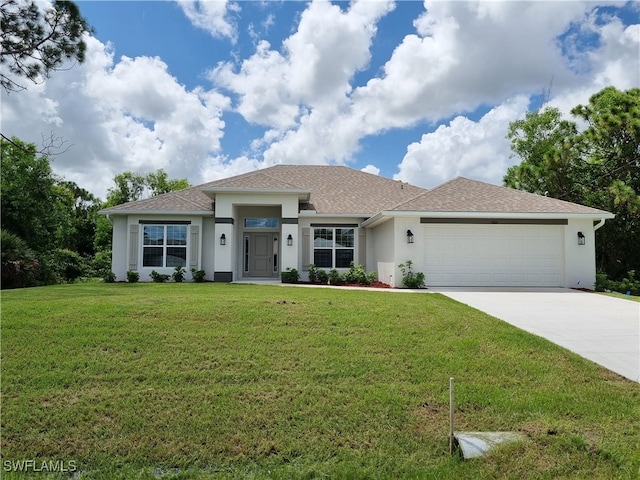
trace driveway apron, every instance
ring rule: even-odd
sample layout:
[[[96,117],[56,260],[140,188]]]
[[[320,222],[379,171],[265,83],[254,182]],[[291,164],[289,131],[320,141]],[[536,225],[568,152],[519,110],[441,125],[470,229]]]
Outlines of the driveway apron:
[[[509,323],[521,329],[547,339],[633,381],[640,382],[640,303],[593,293],[561,288],[519,289],[484,288],[442,288],[430,289]]]

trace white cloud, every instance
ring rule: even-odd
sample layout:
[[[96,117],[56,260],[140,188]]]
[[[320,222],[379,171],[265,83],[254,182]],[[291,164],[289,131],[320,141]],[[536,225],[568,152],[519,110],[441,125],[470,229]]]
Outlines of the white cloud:
[[[163,167],[174,178],[187,177],[192,183],[201,181],[201,166],[208,156],[218,152],[225,124],[221,119],[223,110],[228,107],[229,100],[220,94],[198,88],[188,91],[169,74],[167,65],[157,58],[141,57],[133,59],[125,57],[115,62],[111,49],[93,38],[87,38],[87,62],[67,71],[59,71],[43,85],[10,95],[3,95],[2,110],[3,132],[40,145],[41,135],[49,136],[51,132],[67,141],[71,148],[63,155],[53,157],[53,168],[57,173],[104,198],[115,174],[129,170],[144,173]]]
[[[423,135],[421,141],[410,144],[407,148],[407,152],[399,166],[399,172],[393,178],[417,185],[430,188],[457,176],[464,176],[493,183],[498,183],[508,167],[514,163],[509,157],[510,153],[509,141],[505,138],[509,123],[524,116],[529,104],[528,96],[518,96],[494,108],[482,117],[478,122],[474,122],[463,116],[456,117],[447,125],[440,126],[433,132]]]
[[[351,90],[350,80],[356,72],[366,67],[370,59],[369,49],[377,20],[390,11],[394,5],[389,2],[355,2],[345,13],[338,6],[322,0],[312,1],[302,14],[297,31],[283,42],[282,53],[276,50],[266,41],[259,42],[255,54],[243,61],[237,74],[232,63],[223,63],[211,72],[211,77],[217,84],[239,95],[238,110],[248,121],[279,129],[291,128],[298,125],[306,109],[345,98]]]
[[[380,169],[373,165],[369,164],[362,168],[361,171],[375,175],[379,175],[380,173]]]
[[[230,12],[238,12],[240,7],[225,0],[175,0],[193,25],[206,31],[214,37],[226,37],[235,41],[237,34],[237,30],[235,24],[230,18]]]

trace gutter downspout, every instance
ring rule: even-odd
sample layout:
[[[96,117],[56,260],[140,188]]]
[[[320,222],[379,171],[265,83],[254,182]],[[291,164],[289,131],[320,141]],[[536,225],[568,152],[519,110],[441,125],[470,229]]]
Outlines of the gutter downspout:
[[[593,228],[594,232],[598,230],[600,228],[605,224],[606,220],[605,218],[601,218],[599,222],[596,224],[595,224]]]

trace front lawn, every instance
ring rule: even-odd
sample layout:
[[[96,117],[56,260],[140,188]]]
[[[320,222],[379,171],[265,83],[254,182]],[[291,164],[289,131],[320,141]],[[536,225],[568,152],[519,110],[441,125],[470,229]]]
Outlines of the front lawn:
[[[218,284],[77,284],[2,292],[2,477],[11,479],[14,462],[30,459],[40,468],[42,460],[80,469],[74,478],[497,478],[636,478],[640,472],[640,386],[548,342],[437,294]],[[448,378],[456,380],[456,422],[459,430],[511,430],[526,433],[528,440],[498,449],[488,457],[467,461],[448,455]]]

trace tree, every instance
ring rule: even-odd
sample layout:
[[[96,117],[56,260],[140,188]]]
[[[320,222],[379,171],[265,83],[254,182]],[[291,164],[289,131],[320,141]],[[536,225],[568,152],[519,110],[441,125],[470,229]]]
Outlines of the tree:
[[[163,169],[159,169],[155,172],[151,172],[145,175],[135,173],[128,171],[118,174],[114,178],[115,187],[108,189],[107,199],[102,208],[110,207],[142,199],[145,195],[154,196],[190,187],[186,178],[178,179],[169,179],[167,174]],[[97,220],[94,241],[95,252],[104,252],[111,250],[112,234],[112,226],[106,218],[100,216]]]
[[[1,158],[0,181],[1,191],[0,200],[2,213],[1,228],[16,235],[25,241],[30,248],[37,252],[42,252],[56,248],[57,233],[59,225],[64,224],[64,201],[57,186],[57,180],[53,174],[47,156],[37,156],[35,145],[25,143],[14,137],[10,140],[1,139],[0,148]]]
[[[620,278],[630,270],[640,270],[640,89],[620,91],[611,86],[591,96],[588,104],[577,106],[570,112],[588,125],[580,132],[574,122],[562,120],[559,110],[551,108],[529,113],[523,119],[511,123],[507,137],[511,139],[512,151],[523,160],[520,164],[509,168],[504,178],[505,185],[613,212],[617,218],[608,221],[604,228],[598,231],[596,250],[597,266],[613,277]]]
[[[84,63],[86,47],[83,36],[91,31],[86,20],[81,16],[79,8],[72,1],[56,0],[52,7],[43,11],[33,0],[2,0],[0,7],[1,17],[0,21],[1,39],[0,65],[7,68],[11,76],[0,72],[0,83],[6,92],[22,90],[28,88],[20,81],[21,77],[38,84],[42,77],[49,78],[52,72],[59,70],[65,61],[74,59],[80,63]]]

